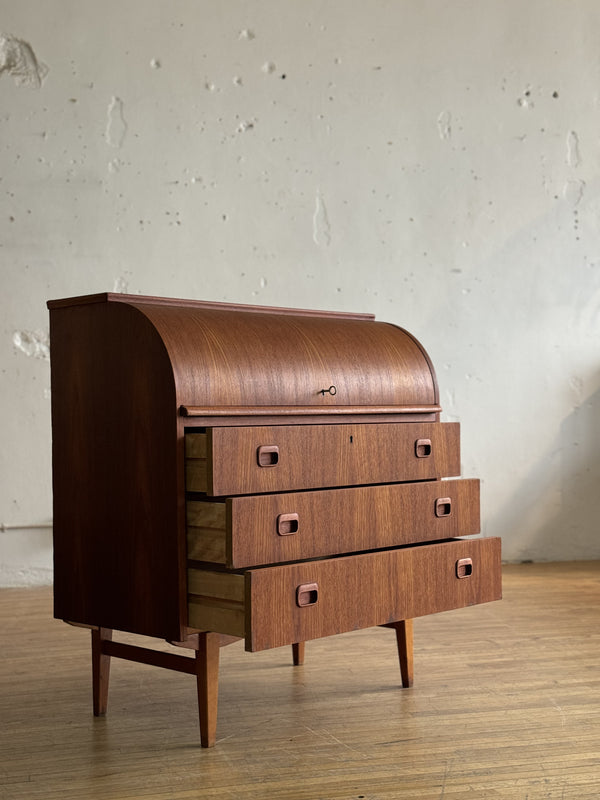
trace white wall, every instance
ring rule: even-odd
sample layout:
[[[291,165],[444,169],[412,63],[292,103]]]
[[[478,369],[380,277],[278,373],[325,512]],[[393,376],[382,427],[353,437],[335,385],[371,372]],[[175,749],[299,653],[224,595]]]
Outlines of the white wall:
[[[46,299],[111,290],[236,302],[365,311],[406,327],[425,344],[437,368],[445,417],[463,422],[463,475],[481,477],[484,533],[503,536],[506,560],[600,558],[596,500],[600,487],[600,106],[600,5],[594,0],[277,0],[216,2],[205,0],[0,0],[0,28],[7,36],[0,41],[0,426],[0,581],[5,584],[50,581],[51,477]]]

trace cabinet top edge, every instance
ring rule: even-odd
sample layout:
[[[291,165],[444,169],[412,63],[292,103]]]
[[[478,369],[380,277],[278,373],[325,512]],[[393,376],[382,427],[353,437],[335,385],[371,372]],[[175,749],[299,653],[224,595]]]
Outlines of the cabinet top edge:
[[[232,310],[251,313],[294,315],[343,319],[374,320],[375,314],[335,311],[317,310],[298,308],[266,306],[210,301],[200,301],[194,300],[105,292],[101,293],[51,300],[47,301],[47,307],[51,310],[75,306],[108,303],[120,303],[132,305],[153,305],[172,306],[219,310]]]

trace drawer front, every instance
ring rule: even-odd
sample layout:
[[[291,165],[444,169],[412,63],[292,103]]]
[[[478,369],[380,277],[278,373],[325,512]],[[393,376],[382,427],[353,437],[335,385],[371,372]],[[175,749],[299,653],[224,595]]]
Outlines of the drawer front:
[[[214,573],[189,570],[189,622],[192,627],[245,636],[247,650],[255,651],[500,599],[501,593],[500,538],[460,540],[336,558],[250,570],[243,574]],[[219,619],[218,614],[223,608],[230,617],[224,623]],[[208,585],[215,580],[224,584],[215,588]]]
[[[188,491],[204,492],[212,496],[274,492],[301,489],[425,480],[460,475],[459,423],[376,423],[372,424],[234,427],[210,428],[206,434],[186,433],[186,487]]]
[[[448,480],[408,484],[396,484],[229,498],[227,502],[187,501],[188,559],[220,563],[234,569],[375,549],[476,534],[480,531],[479,480]]]

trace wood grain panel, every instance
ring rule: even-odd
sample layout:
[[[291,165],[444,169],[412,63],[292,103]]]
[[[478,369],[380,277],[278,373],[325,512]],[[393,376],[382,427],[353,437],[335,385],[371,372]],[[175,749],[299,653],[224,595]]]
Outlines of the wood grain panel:
[[[413,336],[401,328],[363,316],[292,312],[277,314],[270,310],[234,308],[196,304],[174,304],[156,303],[149,297],[129,301],[150,319],[160,334],[169,354],[175,376],[178,405],[188,407],[301,406],[405,406],[437,405],[439,396],[434,370],[426,351]],[[323,392],[333,386],[336,393]]]
[[[188,529],[191,527],[199,527],[222,530],[226,530],[227,518],[225,502],[212,502],[208,501],[196,502],[191,501],[187,503],[187,521]]]
[[[213,604],[205,598],[191,596],[189,600],[189,624],[194,630],[218,632],[241,638],[245,636],[245,613],[243,605],[224,601],[219,601]]]
[[[479,480],[449,480],[406,484],[394,484],[229,498],[228,502],[188,501],[188,558],[225,564],[232,569],[332,555],[477,534],[480,530]],[[278,517],[287,514],[298,514],[298,531],[289,535],[279,535],[278,530]],[[450,513],[446,516],[436,515],[436,500],[443,497],[450,501]]]
[[[247,611],[246,649],[254,651],[425,615],[500,599],[501,585],[500,538],[480,540],[458,540],[443,543],[249,571],[247,575],[246,603]],[[297,586],[313,583],[318,585],[318,601],[314,604],[300,609],[296,603]],[[464,558],[472,558],[473,570],[471,577],[460,579],[456,575],[456,562]]]
[[[185,437],[185,455],[187,459],[206,459],[208,454],[208,439],[207,434],[200,432],[194,432],[193,434]]]
[[[175,390],[171,366],[165,349],[153,326],[137,310],[122,303],[96,304],[52,308],[50,321],[52,398],[55,616],[84,623],[171,639],[181,638],[186,622],[184,518],[178,516],[179,476],[183,459],[178,456]]]
[[[245,584],[243,575],[212,572],[199,569],[190,569],[188,576],[189,604],[189,625],[199,630],[210,631],[242,637],[245,635]]]
[[[226,550],[227,538],[226,534],[227,518],[225,502],[201,502],[187,501],[187,553],[188,559],[216,563],[226,563]]]
[[[188,573],[188,589],[191,594],[199,595],[243,603],[245,599],[244,579],[242,575],[223,572],[219,572],[203,569],[197,569],[191,568]]]
[[[239,624],[242,608],[245,614],[246,650],[256,651],[406,619],[501,599],[501,583],[500,538],[488,538],[481,540],[458,540],[250,570],[245,572],[245,601],[239,602],[242,575],[190,568],[190,625],[239,636],[220,615],[221,611],[235,611],[235,625]],[[315,604],[299,608],[297,600],[298,586],[316,585],[317,598]],[[464,559],[472,559],[471,573],[466,577],[458,577],[457,563]]]
[[[226,531],[212,528],[192,527],[188,527],[187,540],[187,546],[188,558],[192,560],[206,562],[216,564],[227,564],[227,538]]]
[[[459,423],[404,423],[376,424],[359,425],[222,427],[208,429],[208,467],[204,480],[194,468],[195,462],[202,463],[202,459],[187,459],[187,491],[206,492],[212,496],[282,491],[300,489],[424,480],[459,475],[460,468]],[[279,451],[278,460],[275,466],[259,466],[257,454],[261,446],[276,446]],[[427,457],[417,457],[415,447],[417,440],[431,440],[431,454]]]

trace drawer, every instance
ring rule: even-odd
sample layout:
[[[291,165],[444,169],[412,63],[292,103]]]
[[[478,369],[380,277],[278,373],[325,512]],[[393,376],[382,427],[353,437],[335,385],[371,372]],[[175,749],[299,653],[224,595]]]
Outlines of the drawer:
[[[302,489],[426,480],[460,475],[459,423],[375,423],[371,424],[355,424],[235,427],[209,428],[206,433],[186,433],[186,490],[215,496],[274,492]]]
[[[187,500],[187,527],[188,559],[224,564],[230,568],[239,568],[347,553],[476,534],[480,531],[479,480],[446,480],[417,483],[404,483],[229,498],[225,501]]]
[[[458,540],[250,570],[238,574],[190,568],[188,576],[189,627],[245,637],[246,650],[256,651],[500,599],[501,595],[500,538],[490,538],[479,540]]]

